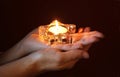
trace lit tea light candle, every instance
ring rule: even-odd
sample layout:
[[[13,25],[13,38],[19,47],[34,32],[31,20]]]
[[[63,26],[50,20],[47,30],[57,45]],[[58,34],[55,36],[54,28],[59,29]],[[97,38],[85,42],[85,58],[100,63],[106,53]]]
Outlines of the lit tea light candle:
[[[56,20],[53,21],[53,22],[48,25],[43,26],[45,25],[39,27],[39,35],[40,39],[42,39],[44,41],[49,42],[47,43],[52,44],[67,43],[72,43],[72,38],[71,34],[75,33],[76,29],[76,25],[72,24],[64,24]]]
[[[50,23],[50,28],[47,30],[55,35],[57,35],[67,33],[68,30],[66,30],[68,29],[62,26],[61,27],[61,23],[60,25],[59,23],[56,19],[54,22],[53,20],[52,26]]]

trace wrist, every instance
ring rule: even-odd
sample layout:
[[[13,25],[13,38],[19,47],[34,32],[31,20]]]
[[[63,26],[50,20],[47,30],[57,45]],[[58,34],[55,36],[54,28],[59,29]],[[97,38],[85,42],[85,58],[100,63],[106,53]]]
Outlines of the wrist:
[[[36,75],[44,72],[44,70],[41,65],[41,61],[42,55],[36,52],[33,53],[28,56],[29,57],[26,62],[26,64],[29,64],[24,66],[26,67],[24,68],[28,68],[30,70],[32,71],[29,71],[29,75],[30,73],[30,72],[34,75]]]
[[[19,43],[15,45],[11,48],[5,52],[0,56],[0,64],[2,64],[10,62],[19,58],[20,56],[21,58],[21,54],[22,55],[24,51],[22,47],[21,43]]]
[[[40,57],[41,56],[39,56],[35,54],[31,54],[27,56],[22,58],[15,61],[10,62],[0,67],[0,77],[35,77],[35,75],[39,74],[39,71],[41,74],[42,70],[38,69],[40,70],[37,69],[36,64],[38,60]],[[16,70],[17,67],[17,72]],[[34,56],[36,55],[36,57]]]

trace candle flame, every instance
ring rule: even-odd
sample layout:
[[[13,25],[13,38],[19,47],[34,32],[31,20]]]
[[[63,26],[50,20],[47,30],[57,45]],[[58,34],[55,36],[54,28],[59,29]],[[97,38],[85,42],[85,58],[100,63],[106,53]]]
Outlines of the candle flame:
[[[65,25],[57,20],[53,20],[55,21],[51,21],[53,22],[49,24],[49,26],[56,25],[56,26],[63,25]]]
[[[55,24],[57,31],[58,29],[58,27],[59,25],[57,20],[55,20]]]
[[[64,24],[56,20],[55,20],[51,23],[50,23],[49,27],[50,26],[48,30],[50,32],[54,33],[56,35],[63,33],[66,33],[67,31],[67,29],[61,25],[65,25]]]

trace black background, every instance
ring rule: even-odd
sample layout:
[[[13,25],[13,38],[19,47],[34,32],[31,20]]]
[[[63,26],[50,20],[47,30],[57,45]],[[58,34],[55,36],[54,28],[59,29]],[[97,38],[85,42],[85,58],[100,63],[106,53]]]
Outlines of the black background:
[[[48,72],[40,75],[40,77],[120,77],[119,61],[120,61],[119,55],[120,53],[118,49],[119,44],[120,26],[120,22],[119,24],[120,19],[119,12],[120,14],[119,8],[120,10],[120,1],[118,0],[115,1],[111,0],[1,0],[0,3],[0,51],[5,51],[11,47],[19,41],[27,34],[32,30],[40,25],[42,25],[49,24],[53,19],[57,19],[64,23],[71,23],[75,24],[79,27],[84,27],[89,26],[93,29],[91,30],[96,30],[102,32],[105,36],[106,37],[99,42],[93,45],[89,51],[90,55],[90,59],[86,60],[80,60],[73,69],[53,72]]]

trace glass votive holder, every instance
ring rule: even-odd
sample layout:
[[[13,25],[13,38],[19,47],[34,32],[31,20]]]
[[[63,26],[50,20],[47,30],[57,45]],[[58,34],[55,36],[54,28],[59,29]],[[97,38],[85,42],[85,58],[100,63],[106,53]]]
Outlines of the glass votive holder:
[[[52,33],[48,30],[50,27],[53,27],[48,25],[43,25],[39,27],[39,35],[40,39],[46,42],[48,42],[48,44],[56,44],[54,43],[59,44],[63,44],[61,43],[67,44],[71,44],[72,42],[72,38],[71,34],[75,33],[76,31],[76,25],[72,24],[65,24],[61,26],[67,29],[67,32],[65,33],[61,33],[56,35]]]

